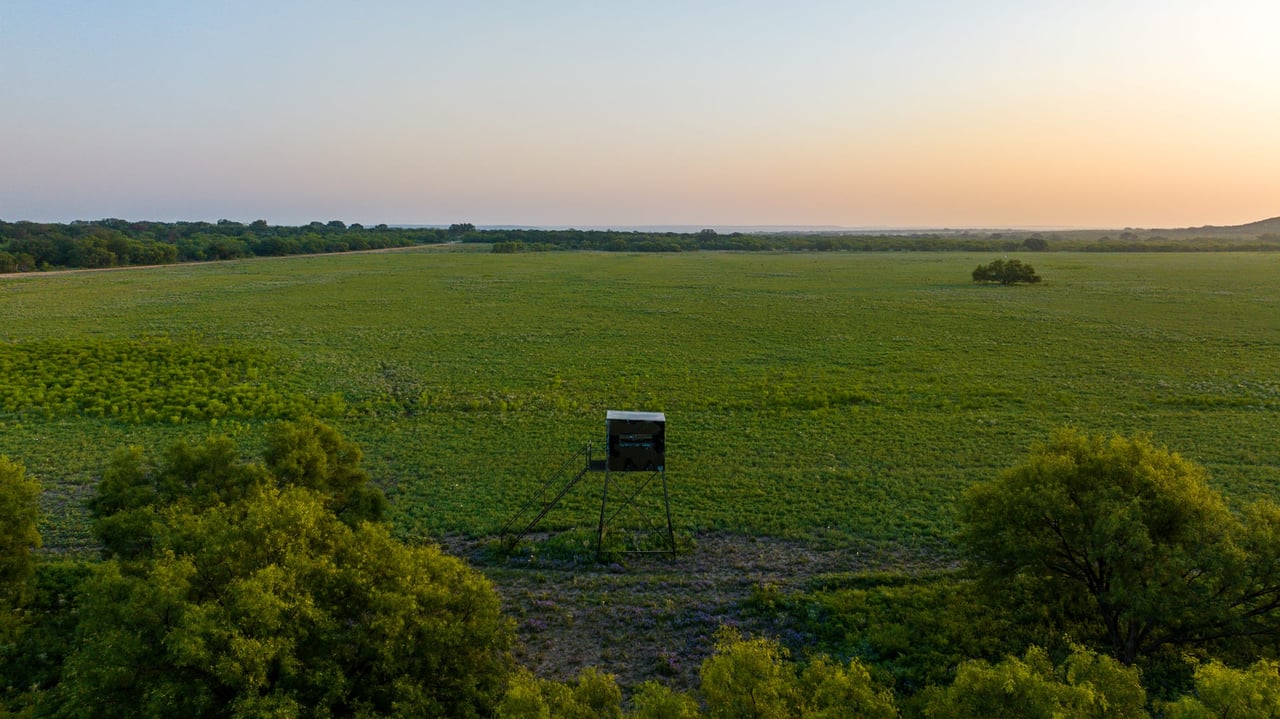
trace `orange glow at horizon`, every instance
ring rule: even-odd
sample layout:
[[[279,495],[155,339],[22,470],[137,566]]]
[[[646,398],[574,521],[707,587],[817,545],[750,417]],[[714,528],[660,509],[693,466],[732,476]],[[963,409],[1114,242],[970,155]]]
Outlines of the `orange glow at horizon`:
[[[148,12],[87,7],[73,26],[43,5],[20,6],[0,28],[0,58],[9,104],[24,111],[0,116],[0,218],[8,219],[264,219],[285,223],[340,217],[352,222],[584,225],[678,224],[1005,227],[1016,226],[1161,227],[1252,222],[1280,213],[1280,46],[1271,35],[1280,24],[1280,5],[1260,0],[1143,0],[1122,4],[961,6],[929,0],[884,6],[856,3],[790,8],[660,0],[642,7],[551,1],[485,13],[469,6],[429,11],[415,6],[266,11],[248,0],[230,0],[217,9],[174,5]]]

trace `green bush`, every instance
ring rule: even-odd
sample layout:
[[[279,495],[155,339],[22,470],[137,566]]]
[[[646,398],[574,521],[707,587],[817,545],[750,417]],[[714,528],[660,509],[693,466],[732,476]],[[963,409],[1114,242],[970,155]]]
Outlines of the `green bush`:
[[[1194,677],[1195,686],[1194,693],[1164,706],[1164,716],[1168,719],[1269,719],[1280,716],[1280,664],[1274,661],[1260,660],[1246,669],[1233,669],[1215,661],[1197,666]]]
[[[1010,285],[1018,283],[1038,283],[1042,279],[1031,266],[1023,263],[1016,259],[1007,260],[999,259],[984,265],[979,265],[972,273],[973,281],[981,283],[999,283],[1003,285]]]
[[[979,660],[964,663],[957,670],[955,681],[949,687],[931,689],[924,698],[924,715],[934,719],[1143,719],[1148,716],[1145,708],[1146,696],[1136,669],[1123,666],[1108,657],[1100,657],[1085,650],[1076,650],[1061,666],[1055,667],[1044,650],[1033,645],[1022,658],[1010,657],[995,665]]]

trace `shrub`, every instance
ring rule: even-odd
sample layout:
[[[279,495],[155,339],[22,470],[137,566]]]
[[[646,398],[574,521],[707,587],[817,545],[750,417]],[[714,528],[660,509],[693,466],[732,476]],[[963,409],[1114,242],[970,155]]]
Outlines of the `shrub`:
[[[997,282],[1003,285],[1010,285],[1018,283],[1026,283],[1030,284],[1040,282],[1041,278],[1030,265],[1023,263],[1018,259],[1007,260],[999,259],[985,265],[979,265],[972,273],[973,281],[981,283],[992,283]]]

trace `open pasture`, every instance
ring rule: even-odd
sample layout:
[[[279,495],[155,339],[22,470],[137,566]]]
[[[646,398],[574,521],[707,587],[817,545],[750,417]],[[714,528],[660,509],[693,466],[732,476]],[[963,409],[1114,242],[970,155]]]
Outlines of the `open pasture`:
[[[1014,463],[1032,441],[1067,423],[1089,431],[1144,433],[1210,468],[1214,483],[1239,502],[1280,489],[1280,254],[1038,254],[1026,256],[1045,281],[1033,287],[976,286],[968,274],[987,254],[944,253],[644,254],[551,253],[518,255],[422,250],[0,279],[0,421],[0,452],[21,461],[45,485],[45,544],[60,550],[90,545],[81,504],[112,449],[129,443],[158,448],[177,437],[229,432],[255,453],[259,426],[275,417],[311,408],[364,447],[366,464],[392,500],[396,530],[407,537],[494,533],[545,477],[585,442],[601,442],[605,409],[662,410],[668,417],[668,475],[674,519],[680,530],[712,529],[822,541],[857,549],[948,553],[953,501],[965,487]],[[592,525],[599,487],[588,482],[548,519],[553,526]],[[127,359],[161,343],[145,363]]]

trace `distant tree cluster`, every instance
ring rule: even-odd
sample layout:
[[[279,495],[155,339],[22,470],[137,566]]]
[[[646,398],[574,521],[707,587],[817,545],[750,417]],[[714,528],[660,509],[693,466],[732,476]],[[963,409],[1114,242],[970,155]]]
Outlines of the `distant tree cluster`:
[[[1020,283],[1039,283],[1042,279],[1031,266],[1016,259],[998,259],[984,265],[979,265],[972,273],[973,281],[980,283],[998,283],[1004,285],[1010,285]]]
[[[950,235],[938,233],[912,234],[792,233],[720,233],[707,229],[694,233],[658,232],[630,232],[603,230],[540,230],[505,229],[468,232],[462,241],[493,243],[493,251],[501,253],[554,250],[585,250],[615,252],[766,251],[1012,251],[1024,248],[1020,240],[994,235]]]
[[[63,268],[95,268],[243,258],[378,249],[444,241],[445,230],[390,229],[384,225],[367,229],[358,224],[347,225],[341,221],[315,222],[299,227],[272,226],[261,220],[248,224],[223,220],[216,223],[198,222],[131,222],[115,219],[65,224],[18,222],[0,222],[0,272],[22,272]]]

